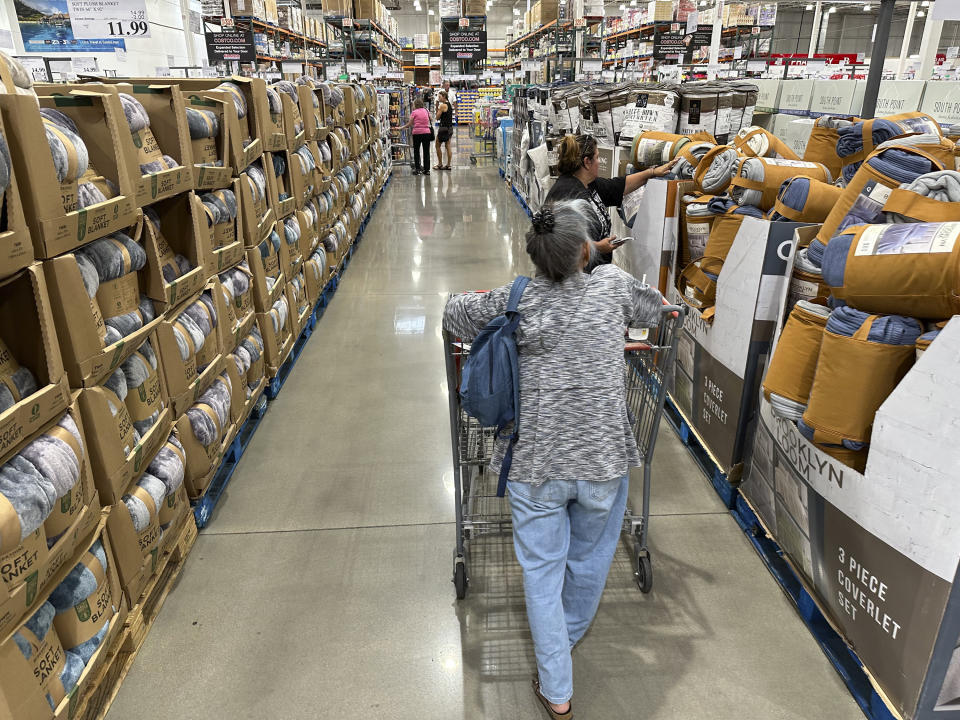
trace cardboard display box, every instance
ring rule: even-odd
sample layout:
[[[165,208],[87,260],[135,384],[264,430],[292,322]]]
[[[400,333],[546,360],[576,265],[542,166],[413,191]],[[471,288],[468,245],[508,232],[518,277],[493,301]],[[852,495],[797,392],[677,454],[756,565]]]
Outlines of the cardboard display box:
[[[227,361],[225,365],[225,373],[229,377],[231,385],[231,396],[230,421],[233,426],[238,428],[242,422],[244,415],[247,396],[247,389],[246,376],[241,376],[237,366],[235,357],[232,353],[227,355]]]
[[[221,282],[221,292],[224,299],[225,315],[224,329],[225,333],[224,337],[228,342],[228,347],[235,347],[240,338],[236,338],[238,331],[252,319],[254,313],[253,294],[253,277],[247,262],[243,262],[240,266],[234,269],[247,275],[250,280],[249,288],[246,293],[231,297],[223,284],[223,275],[220,276]],[[234,336],[236,342],[229,344],[229,336]],[[241,337],[245,337],[247,331],[246,329]]]
[[[292,153],[288,155],[291,165],[290,172],[292,180],[292,193],[297,209],[302,209],[310,198],[316,193],[316,168],[319,163],[320,154],[316,141],[308,141],[305,145],[313,159],[315,167],[305,173],[303,162],[297,154]]]
[[[308,298],[312,305],[316,304],[330,276],[329,262],[322,246],[314,251],[315,255],[305,261],[304,266],[304,273],[306,284]],[[317,268],[315,272],[313,268]]]
[[[78,480],[73,489],[61,499],[45,522],[14,548],[0,553],[0,638],[7,639],[12,630],[33,614],[50,591],[56,587],[76,564],[82,543],[94,530],[101,512],[87,454],[84,447]],[[59,415],[4,453],[3,462],[7,461],[32,440],[57,424],[61,416]],[[81,438],[85,437],[82,419],[74,396],[67,411],[76,422]],[[59,537],[48,549],[48,538]]]
[[[290,263],[280,264],[286,252],[285,247],[285,242],[281,239],[279,251],[274,251],[271,241],[268,239],[263,241],[268,247],[269,252],[266,257],[262,256],[260,248],[247,248],[247,255],[248,266],[253,278],[253,295],[254,305],[258,313],[267,313],[283,292],[286,281],[282,268]],[[273,286],[269,286],[267,282],[267,276],[275,279]]]
[[[17,141],[9,143],[13,169],[17,179],[24,215],[29,226],[36,258],[53,257],[133,224],[136,214],[134,182],[121,143],[129,134],[122,111],[103,94],[75,92],[57,97],[39,97],[5,94],[0,95],[0,109],[5,130]],[[54,108],[70,116],[77,125],[87,148],[91,165],[97,173],[112,182],[120,193],[117,197],[82,209],[78,209],[77,192],[78,182],[58,183],[37,101],[43,107]]]
[[[147,410],[159,409],[160,414],[153,426],[134,444],[132,436],[133,420],[127,405],[137,400],[128,395],[127,403],[121,403],[115,416],[111,410],[111,405],[116,403],[116,395],[104,386],[82,389],[79,403],[87,433],[87,439],[93,474],[102,505],[107,506],[122,502],[123,493],[133,479],[140,476],[168,436],[174,416],[163,383],[161,360],[158,354],[158,366],[156,374],[149,378],[139,390],[139,403]]]
[[[0,199],[0,252],[0,278],[12,275],[30,265],[34,259],[34,249],[26,222],[23,205],[18,184],[16,169],[11,162],[8,187]],[[3,123],[2,112],[0,112],[0,137],[12,139]]]
[[[219,133],[213,137],[191,140],[194,168],[194,189],[214,189],[228,187],[232,181],[233,169],[230,163],[230,125],[227,107],[228,102],[233,108],[232,100],[224,93],[183,93],[185,108],[212,112],[218,119]],[[219,161],[221,166],[215,165]],[[236,112],[233,107],[234,116]]]
[[[742,461],[745,448],[747,427],[756,410],[756,400],[763,360],[769,351],[775,328],[783,310],[783,298],[791,273],[786,261],[791,246],[796,243],[795,231],[800,225],[796,223],[773,222],[747,217],[742,222],[719,275],[712,322],[708,322],[695,307],[691,306],[679,338],[675,379],[670,393],[678,406],[709,449],[717,463],[729,476]],[[666,297],[671,304],[690,304],[672,281]]]
[[[156,203],[150,206],[160,220],[159,231],[149,219],[144,218],[142,236],[148,259],[147,265],[141,273],[145,293],[154,301],[159,311],[177,305],[187,298],[198,293],[205,283],[210,270],[208,263],[214,260],[204,236],[200,234],[197,201],[194,193],[190,191]],[[181,254],[188,259],[193,268],[170,283],[165,280],[162,268],[169,265],[176,267],[175,254]]]
[[[0,337],[4,346],[0,364],[12,373],[14,363],[30,370],[36,380],[37,390],[0,414],[0,455],[4,454],[22,439],[33,434],[52,419],[61,415],[69,403],[69,389],[54,325],[46,283],[40,264],[34,264],[14,276],[0,282]]]
[[[274,328],[270,313],[257,313],[257,321],[260,328],[264,342],[264,349],[266,373],[268,377],[275,377],[291,350],[295,341],[293,313],[289,311],[289,299],[287,299],[288,310],[286,320],[276,331]],[[286,284],[281,290],[285,292]]]
[[[865,472],[859,473],[819,450],[802,436],[793,422],[777,417],[759,392],[759,411],[741,490],[831,623],[856,652],[875,685],[901,717],[916,720],[958,717],[956,676],[960,670],[960,655],[955,651],[960,624],[960,577],[957,572],[960,555],[960,529],[956,522],[960,499],[954,489],[960,451],[953,430],[957,425],[960,390],[955,371],[960,344],[960,320],[953,318],[876,412]]]
[[[327,115],[322,90],[304,85],[298,85],[301,111],[306,108],[310,109],[304,114],[305,132],[305,141],[320,141],[324,140],[328,132],[326,120]],[[316,100],[316,106],[313,105]]]
[[[242,216],[242,230],[245,247],[255,247],[267,236],[274,226],[277,216],[274,209],[275,203],[271,197],[271,189],[273,185],[270,181],[270,176],[265,173],[266,185],[264,196],[259,201],[255,200],[247,174],[243,173],[240,178],[240,188],[239,205]],[[265,158],[267,162],[266,166],[272,174],[272,160],[266,155],[256,162],[260,168]]]
[[[63,360],[71,388],[97,386],[136,349],[150,334],[160,321],[159,316],[147,323],[141,328],[109,346],[104,346],[102,337],[103,321],[98,304],[88,297],[74,253],[69,253],[42,263],[48,287],[52,309]]]
[[[261,138],[265,152],[275,152],[287,149],[287,142],[285,130],[282,100],[283,93],[277,93],[281,99],[280,111],[275,113],[271,111],[267,90],[267,86],[264,82],[261,90],[260,85],[254,86],[254,95],[257,106],[256,118],[257,122],[257,134]]]
[[[228,189],[234,193],[238,204],[237,218],[228,222],[211,225],[206,211],[203,206],[202,196],[192,197],[195,232],[201,239],[201,246],[204,257],[205,273],[204,281],[210,277],[238,264],[245,257],[243,224],[244,220],[244,211],[242,207],[242,186],[247,182],[237,177]]]
[[[298,337],[306,326],[313,309],[313,305],[309,303],[305,279],[302,270],[294,276],[294,280],[287,284],[287,297],[293,320],[293,334]]]
[[[184,100],[179,86],[167,84],[130,84],[124,82],[116,84],[89,84],[72,86],[75,90],[104,93],[112,98],[107,102],[114,104],[123,122],[123,132],[119,132],[120,148],[135,186],[134,197],[136,204],[141,207],[191,189],[194,185],[192,148],[187,124]],[[119,97],[120,93],[128,94],[141,103],[150,119],[150,126],[132,134],[125,119]],[[179,165],[154,174],[143,174],[140,168],[141,164],[158,160],[165,155],[172,157]],[[41,86],[39,92],[62,95],[64,85],[51,84]]]
[[[309,226],[308,220],[304,217],[302,212],[298,212],[287,219],[293,222],[300,230],[300,238],[293,244],[287,242],[285,232],[285,221],[277,224],[277,231],[280,235],[282,240],[281,268],[286,278],[292,278],[299,270],[304,259],[303,249],[304,241],[304,235],[309,230],[304,228]]]
[[[65,720],[72,717],[79,699],[91,686],[123,628],[127,610],[123,601],[117,572],[112,561],[108,561],[108,566],[95,598],[91,603],[94,611],[87,613],[66,613],[58,615],[44,639],[31,639],[31,659],[27,660],[10,634],[4,633],[4,639],[0,646],[0,666],[5,670],[0,676],[0,717],[22,720]],[[74,688],[63,697],[59,679],[65,656],[65,647],[76,644],[79,638],[94,634],[108,622],[110,626],[100,645],[87,663]],[[106,511],[97,515],[94,531],[78,547],[77,557],[84,555],[96,539],[100,538],[107,556],[111,558],[112,544],[105,530],[106,515]],[[37,606],[46,601],[55,586],[51,585],[37,596]],[[57,701],[57,706],[52,710],[47,698],[49,692]],[[75,566],[75,561],[61,573],[64,577]],[[27,620],[28,616],[12,629],[17,630]],[[24,638],[32,638],[30,631],[23,631]]]
[[[280,94],[283,108],[282,119],[282,125],[286,140],[286,150],[291,153],[301,146],[306,140],[306,117],[301,108],[299,101],[295,102],[289,95],[283,92],[276,91]],[[295,129],[300,126],[299,132]]]
[[[269,198],[277,219],[282,219],[293,213],[298,205],[294,196],[292,167],[289,158],[289,154],[283,151],[276,153],[265,153],[263,161],[265,166]],[[280,158],[284,168],[281,174],[277,176],[274,155]]]
[[[157,328],[157,338],[158,350],[164,373],[164,380],[175,417],[179,417],[210,384],[223,367],[224,329],[219,319],[227,316],[219,281],[215,279],[208,283],[204,290],[168,312]],[[177,320],[190,304],[198,301],[202,293],[209,293],[216,307],[218,320],[214,329],[205,339],[202,347],[184,362],[181,355],[174,332],[174,326]]]

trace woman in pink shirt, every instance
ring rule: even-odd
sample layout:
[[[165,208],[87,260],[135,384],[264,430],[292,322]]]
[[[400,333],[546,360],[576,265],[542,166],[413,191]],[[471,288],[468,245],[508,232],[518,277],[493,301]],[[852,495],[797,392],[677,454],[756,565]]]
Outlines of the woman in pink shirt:
[[[400,128],[401,130],[412,127],[415,167],[412,175],[430,174],[429,166],[430,160],[429,146],[431,141],[432,130],[430,117],[428,112],[424,107],[423,100],[419,98],[414,101],[414,108],[407,123]],[[424,160],[421,165],[421,156]]]

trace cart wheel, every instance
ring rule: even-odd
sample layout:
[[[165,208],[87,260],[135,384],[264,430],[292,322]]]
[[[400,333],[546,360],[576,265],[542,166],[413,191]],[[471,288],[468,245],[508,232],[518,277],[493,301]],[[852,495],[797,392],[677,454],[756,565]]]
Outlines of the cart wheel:
[[[651,559],[648,553],[639,556],[637,560],[636,581],[641,592],[645,594],[649,593],[652,588],[653,577]]]
[[[455,567],[453,581],[455,585],[457,599],[460,600],[464,599],[466,595],[468,585],[468,581],[466,573],[465,563],[460,559],[459,561],[455,562]]]
[[[472,156],[471,156],[470,160],[472,165],[477,165],[477,158]]]

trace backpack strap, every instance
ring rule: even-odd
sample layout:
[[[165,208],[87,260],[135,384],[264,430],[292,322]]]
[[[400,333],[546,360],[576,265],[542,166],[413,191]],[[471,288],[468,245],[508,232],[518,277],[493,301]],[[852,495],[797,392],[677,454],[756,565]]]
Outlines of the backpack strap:
[[[503,458],[498,482],[497,497],[504,497],[507,481],[512,463],[513,449],[519,437],[520,411],[519,384],[519,364],[518,359],[511,369],[514,390],[514,422],[513,431],[509,439],[509,443]],[[514,332],[519,324],[520,318],[518,311],[518,307],[524,291],[530,281],[529,277],[520,275],[514,280],[505,313],[511,316],[510,332]]]
[[[505,313],[517,313],[519,303],[526,288],[530,280],[528,276],[520,276],[516,277],[512,285]]]

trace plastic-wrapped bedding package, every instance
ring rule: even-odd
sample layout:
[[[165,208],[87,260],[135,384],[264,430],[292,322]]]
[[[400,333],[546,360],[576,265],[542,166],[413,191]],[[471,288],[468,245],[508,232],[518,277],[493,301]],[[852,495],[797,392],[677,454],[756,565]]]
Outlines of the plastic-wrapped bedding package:
[[[146,263],[146,254],[143,248],[128,236],[120,232],[96,240],[76,251],[75,256],[88,294],[97,307],[97,312],[102,313],[104,321],[102,332],[105,346],[109,346],[141,328],[155,317],[152,301],[140,294],[137,273]],[[135,298],[140,298],[137,305],[132,304]]]
[[[922,135],[895,139],[877,148],[859,168],[825,221],[817,236],[819,242],[825,245],[831,237],[851,226],[879,222],[884,219],[883,209],[893,189],[912,182],[922,175],[945,169],[946,164],[952,167],[956,160],[951,156],[955,148],[952,142],[933,135]]]
[[[157,357],[151,343],[147,339],[121,366],[128,392],[124,400],[135,430],[142,436],[148,432],[158,419],[164,407],[158,371]]]
[[[960,313],[960,298],[956,290],[960,285],[960,222],[940,222],[853,226],[830,240],[823,252],[821,264],[824,281],[829,285],[835,299],[869,312],[899,314],[922,318],[941,319]]]
[[[733,146],[744,155],[750,157],[769,157],[796,160],[800,159],[782,140],[762,127],[753,126],[743,128],[735,135],[732,141]]]
[[[65,413],[57,424],[38,436],[0,467],[0,494],[13,512],[5,513],[0,524],[0,551],[6,553],[16,548],[24,539],[43,525],[58,505],[57,501],[71,491],[79,479],[84,450],[77,426],[69,413]],[[56,539],[47,538],[50,546]]]
[[[193,162],[200,165],[222,167],[224,163],[223,159],[218,157],[217,139],[220,133],[220,121],[218,116],[210,110],[186,107],[186,116],[193,152]]]
[[[585,132],[590,132],[601,137],[610,137],[608,144],[615,142],[631,146],[635,138],[647,130],[674,134],[677,130],[679,99],[679,85],[667,83],[628,83],[621,86],[605,86],[583,91],[580,96],[581,129]]]
[[[206,225],[211,234],[213,249],[218,249],[230,244],[236,240],[235,223],[238,213],[238,204],[237,199],[233,191],[229,189],[220,189],[205,194],[200,197],[206,219]]]
[[[689,180],[693,179],[695,172],[701,161],[716,145],[708,141],[691,141],[680,148],[677,154],[678,160],[672,171],[674,176],[678,179]]]
[[[903,184],[899,188],[892,190],[883,208],[886,222],[891,223],[930,222],[960,219],[960,172],[953,170],[942,170],[919,176],[913,182]]]
[[[204,293],[200,299],[190,304],[173,322],[173,330],[182,361],[187,362],[192,355],[197,357],[197,371],[202,372],[206,365],[201,363],[201,359],[210,360],[209,353],[202,353],[206,340],[217,326],[217,319],[215,307],[208,293]]]
[[[816,119],[811,129],[804,152],[803,159],[809,161],[818,162],[824,165],[830,170],[832,177],[840,179],[843,161],[838,155],[836,149],[840,129],[851,126],[854,122],[846,118],[824,116]]]
[[[863,160],[876,148],[882,144],[902,135],[915,133],[941,135],[939,124],[932,118],[922,113],[905,113],[885,117],[860,121],[838,129],[836,152],[843,163],[842,174],[844,181],[850,182]]]
[[[224,373],[217,377],[211,385],[200,397],[197,403],[187,410],[187,414],[194,437],[205,448],[221,441],[224,433],[229,425],[232,389],[228,375]]]
[[[728,141],[731,131],[731,120],[733,100],[733,89],[727,83],[711,82],[694,82],[681,85],[679,115],[677,130],[680,134],[690,135],[699,132],[710,133],[721,145]]]
[[[291,197],[284,184],[284,176],[287,170],[287,165],[286,160],[282,153],[272,153],[272,163],[274,175],[277,179],[278,189],[278,200],[281,202]]]
[[[797,176],[810,177],[829,184],[832,179],[828,169],[821,164],[804,161],[759,157],[745,158],[731,180],[730,194],[735,202],[741,205],[751,205],[767,211],[774,207],[781,185],[786,181]]]
[[[677,156],[682,148],[691,142],[688,136],[652,131],[645,131],[634,138],[630,153],[630,162],[637,168],[645,168],[658,166],[671,161]]]
[[[45,682],[46,698],[51,710],[55,710],[62,700],[72,691],[84,669],[84,663],[77,654],[63,652],[61,643],[52,624],[57,611],[48,600],[42,604],[26,623],[14,634],[13,639],[26,661],[42,662],[44,666],[35,668],[35,675],[46,673],[48,677]],[[52,667],[46,657],[57,658]]]
[[[246,356],[248,369],[247,374],[247,389],[249,393],[256,389],[263,375],[263,365],[262,360],[264,348],[263,339],[258,326],[254,323],[250,332],[237,348],[236,353],[242,353]]]
[[[755,108],[759,90],[755,84],[740,81],[729,83],[732,93],[732,101],[730,123],[730,134],[732,135],[752,125]]]
[[[874,315],[846,306],[835,308],[831,313],[824,330],[820,353],[807,407],[797,425],[802,434],[830,454],[839,451],[863,453],[859,456],[834,456],[862,471],[875,413],[883,402],[909,370],[915,360],[915,343],[924,330],[916,319],[897,315]]]
[[[806,408],[813,382],[823,336],[830,310],[823,306],[800,300],[792,309],[781,332],[776,349],[770,361],[763,383],[763,390],[775,414],[792,421],[799,420]]]
[[[165,283],[171,283],[190,272],[194,267],[188,258],[180,253],[174,253],[170,245],[163,236],[160,219],[154,208],[148,207],[143,210],[146,221],[150,223],[153,231],[157,236],[160,253],[160,270]]]
[[[21,366],[4,342],[0,338],[0,413],[4,412],[12,407],[38,390],[37,381],[33,373],[28,368]]]
[[[710,208],[709,202],[714,196],[700,196],[686,195],[680,200],[683,208],[681,233],[684,240],[681,250],[683,254],[682,262],[684,266],[703,257],[713,220],[717,216]]]
[[[843,192],[842,188],[823,181],[803,176],[797,176],[783,182],[769,218],[775,221],[786,221],[820,223],[824,221],[838,201]]]
[[[275,91],[286,94],[292,101],[294,109],[294,130],[296,135],[304,130],[304,124],[302,120],[302,114],[299,105],[299,97],[296,86],[292,81],[282,80],[276,82],[271,86]]]
[[[54,589],[48,600],[55,610],[54,625],[58,631],[65,651],[76,655],[85,667],[101,644],[109,629],[111,619],[116,610],[112,603],[107,607],[98,607],[98,600],[107,598],[99,595],[107,582],[108,558],[99,538],[87,551],[63,581]],[[88,615],[90,607],[96,607],[102,614],[104,624],[97,630],[95,622],[85,631],[86,637],[76,637],[76,618]]]
[[[170,156],[162,153],[156,141],[150,128],[150,119],[143,105],[132,96],[126,93],[120,93],[119,97],[131,134],[140,136],[135,143],[141,150],[140,172],[146,175],[162,172],[179,166],[179,162]]]
[[[692,178],[696,189],[707,194],[716,195],[726,191],[743,158],[737,150],[732,147],[724,145],[717,145],[706,152],[694,170]]]

